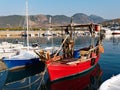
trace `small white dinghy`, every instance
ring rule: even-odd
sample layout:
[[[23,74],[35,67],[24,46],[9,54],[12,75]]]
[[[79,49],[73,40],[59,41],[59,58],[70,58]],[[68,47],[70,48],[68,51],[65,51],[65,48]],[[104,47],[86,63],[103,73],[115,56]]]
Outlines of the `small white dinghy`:
[[[102,84],[99,89],[100,90],[120,90],[120,74],[119,74],[115,76],[114,76],[102,83]]]

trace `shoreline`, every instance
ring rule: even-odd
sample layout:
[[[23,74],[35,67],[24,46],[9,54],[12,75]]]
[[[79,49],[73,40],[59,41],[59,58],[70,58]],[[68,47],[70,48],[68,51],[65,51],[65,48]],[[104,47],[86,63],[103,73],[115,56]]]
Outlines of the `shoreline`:
[[[22,37],[23,34],[24,36],[25,32],[26,31],[0,31],[0,38],[13,37],[14,38],[18,37]],[[32,37],[38,37],[43,36],[41,35],[47,31],[29,31],[29,36]],[[61,31],[52,31],[56,34],[61,33]]]

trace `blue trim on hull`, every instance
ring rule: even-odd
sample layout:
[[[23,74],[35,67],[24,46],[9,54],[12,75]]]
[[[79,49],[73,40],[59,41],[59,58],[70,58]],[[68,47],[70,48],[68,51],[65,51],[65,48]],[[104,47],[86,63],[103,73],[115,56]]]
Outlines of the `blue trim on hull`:
[[[8,68],[8,69],[21,66],[26,66],[38,63],[39,61],[40,63],[39,58],[32,58],[34,59],[30,59],[20,60],[4,60],[4,62]]]

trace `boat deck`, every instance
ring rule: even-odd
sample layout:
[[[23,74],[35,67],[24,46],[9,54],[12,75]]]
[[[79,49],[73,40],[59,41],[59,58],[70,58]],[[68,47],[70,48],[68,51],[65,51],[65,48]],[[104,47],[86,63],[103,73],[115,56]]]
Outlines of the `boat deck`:
[[[64,65],[62,66],[67,65],[75,65],[79,63],[85,62],[91,60],[90,58],[88,59],[76,58],[67,58],[63,59],[52,62],[53,65]]]

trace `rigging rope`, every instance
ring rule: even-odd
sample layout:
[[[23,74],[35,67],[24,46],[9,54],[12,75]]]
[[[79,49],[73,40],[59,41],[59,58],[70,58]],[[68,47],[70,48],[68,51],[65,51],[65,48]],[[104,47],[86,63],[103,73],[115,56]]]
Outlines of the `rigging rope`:
[[[62,43],[54,56],[55,58],[57,54],[58,54],[62,47],[65,42],[69,36],[68,34]]]

